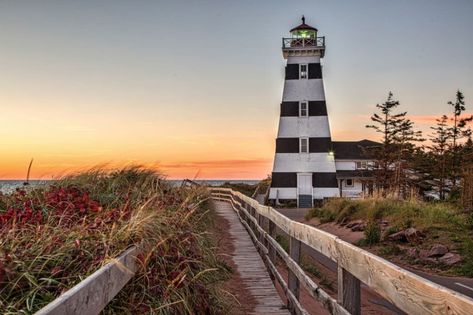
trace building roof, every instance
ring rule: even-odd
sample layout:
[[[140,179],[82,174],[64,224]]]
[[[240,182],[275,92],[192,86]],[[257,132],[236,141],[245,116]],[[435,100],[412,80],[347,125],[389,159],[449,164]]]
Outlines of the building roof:
[[[360,141],[332,141],[332,148],[334,151],[335,159],[370,159],[370,157],[366,155],[366,150],[372,148],[379,147],[382,145],[381,143],[365,139]]]
[[[313,27],[306,24],[305,23],[305,18],[306,17],[302,16],[302,24],[301,24],[294,28],[289,31],[291,32],[299,30],[309,30],[318,31],[317,29]]]

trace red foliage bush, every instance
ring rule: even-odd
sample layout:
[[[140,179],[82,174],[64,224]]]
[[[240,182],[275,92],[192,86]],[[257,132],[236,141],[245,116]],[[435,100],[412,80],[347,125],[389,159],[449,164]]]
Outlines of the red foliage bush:
[[[63,218],[62,222],[70,222],[82,217],[86,214],[99,212],[102,208],[98,202],[91,199],[88,191],[73,186],[65,187],[59,187],[54,185],[38,194],[31,194],[23,189],[18,189],[13,193],[9,195],[1,195],[2,203],[7,205],[6,211],[0,214],[0,224],[3,226],[11,224],[32,224],[36,225],[45,223],[44,222],[46,212],[52,216],[58,215]]]

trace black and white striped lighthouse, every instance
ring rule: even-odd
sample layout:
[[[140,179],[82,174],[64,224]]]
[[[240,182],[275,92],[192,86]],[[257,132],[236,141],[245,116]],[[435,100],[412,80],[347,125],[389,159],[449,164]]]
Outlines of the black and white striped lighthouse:
[[[271,203],[297,203],[297,207],[312,207],[315,201],[330,197],[339,196],[334,155],[332,150],[331,137],[320,62],[324,56],[325,48],[325,37],[317,37],[317,29],[306,24],[303,16],[302,23],[290,31],[291,37],[282,39],[282,48],[283,56],[287,61],[283,96],[281,105],[279,125],[269,198]]]

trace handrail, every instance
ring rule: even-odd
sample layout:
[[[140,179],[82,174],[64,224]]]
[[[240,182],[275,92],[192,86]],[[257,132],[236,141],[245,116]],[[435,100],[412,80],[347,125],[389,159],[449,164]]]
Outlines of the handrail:
[[[105,307],[133,277],[138,269],[139,265],[137,258],[141,251],[138,247],[132,246],[111,262],[102,267],[86,278],[35,313],[35,315],[61,315],[66,314],[70,315],[91,314],[99,314]]]
[[[185,187],[187,186],[192,187],[196,187],[201,186],[200,184],[192,180],[188,179],[184,179],[181,183],[181,187]]]
[[[212,199],[230,202],[237,213],[242,214],[243,220],[250,223],[259,238],[257,247],[265,247],[259,250],[265,261],[274,262],[271,258],[276,250],[286,263],[290,271],[289,276],[289,286],[292,292],[298,291],[299,282],[308,289],[312,296],[323,302],[324,306],[333,314],[360,314],[360,281],[382,296],[403,311],[409,314],[454,314],[467,315],[473,313],[473,299],[423,278],[365,250],[348,243],[333,235],[308,225],[291,220],[270,207],[261,205],[257,201],[231,189],[219,188],[211,188]],[[300,241],[304,243],[338,263],[338,303],[311,281],[309,277],[302,273],[298,261],[297,248]],[[275,226],[288,234],[291,240],[291,246],[289,255],[276,245],[275,236]],[[269,267],[274,276],[274,268]],[[291,288],[291,282],[297,286]],[[267,224],[267,229],[262,228]]]

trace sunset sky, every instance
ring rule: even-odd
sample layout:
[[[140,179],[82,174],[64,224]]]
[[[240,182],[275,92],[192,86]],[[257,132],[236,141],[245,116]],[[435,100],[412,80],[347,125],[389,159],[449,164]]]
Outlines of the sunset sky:
[[[327,48],[323,71],[332,137],[336,140],[378,139],[376,135],[364,127],[377,104],[383,102],[390,89],[420,129],[427,131],[436,117],[450,110],[446,102],[452,100],[457,89],[464,91],[468,110],[473,113],[473,1],[378,1],[244,1],[0,1],[0,179],[24,178],[29,160],[34,157],[32,177],[43,179],[99,165],[118,166],[137,163],[159,168],[172,178],[229,179],[261,179],[271,172],[283,84],[284,61],[281,52],[281,37],[289,35],[288,30],[300,23],[301,14],[305,14],[307,23],[319,29],[319,34],[326,37]]]

